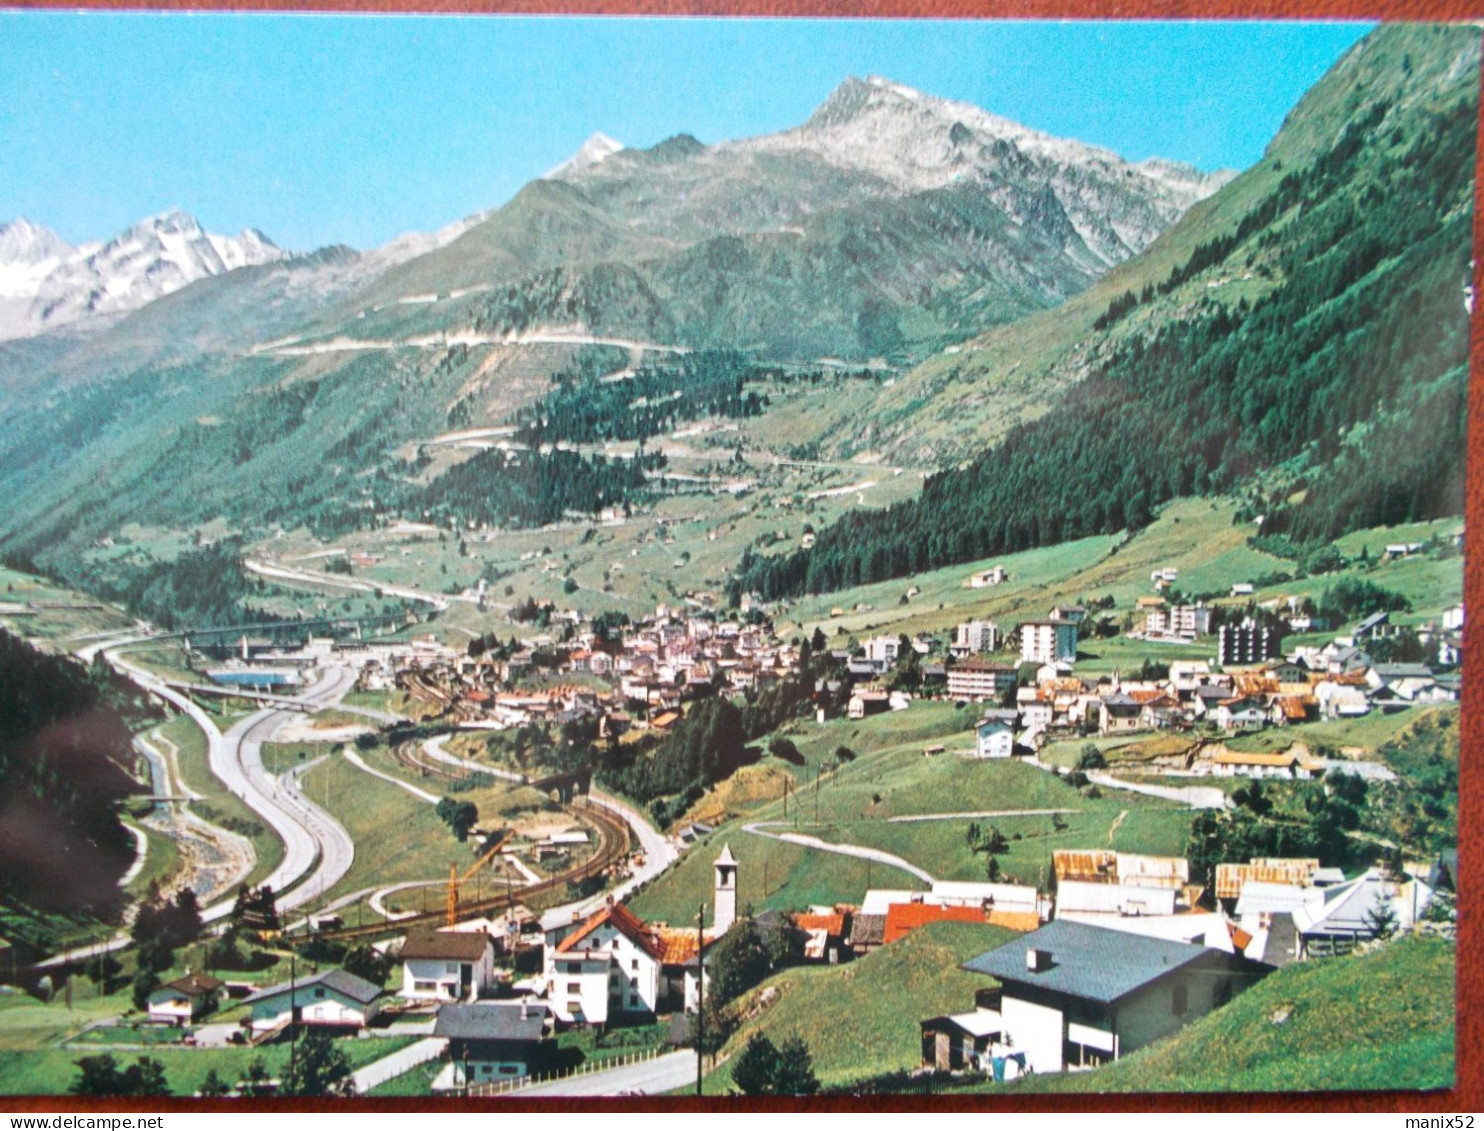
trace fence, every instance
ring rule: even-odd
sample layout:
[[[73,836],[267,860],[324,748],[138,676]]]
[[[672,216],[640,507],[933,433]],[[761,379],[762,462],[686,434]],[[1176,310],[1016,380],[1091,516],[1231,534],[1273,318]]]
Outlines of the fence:
[[[487,1097],[507,1094],[541,1084],[588,1075],[655,1059],[668,1051],[657,1048],[645,1051],[621,1055],[616,1057],[588,1060],[572,1068],[471,1086],[466,1093],[472,1097]]]

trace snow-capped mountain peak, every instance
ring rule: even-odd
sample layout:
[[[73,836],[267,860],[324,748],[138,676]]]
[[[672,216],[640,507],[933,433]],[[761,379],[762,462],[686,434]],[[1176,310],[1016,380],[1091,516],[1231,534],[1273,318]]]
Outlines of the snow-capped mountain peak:
[[[34,224],[23,217],[0,226],[0,298],[22,298],[34,294],[41,281],[67,258],[75,254],[75,249],[50,229]]]
[[[142,219],[109,242],[74,248],[45,229],[20,219],[0,229],[0,298],[7,300],[0,308],[0,337],[25,336],[93,316],[125,314],[199,279],[241,267],[282,260],[286,253],[260,232],[249,228],[235,238],[206,233],[194,217],[176,208]]]
[[[594,132],[572,156],[545,174],[543,179],[553,179],[575,174],[598,164],[625,148],[623,144],[600,132]]]

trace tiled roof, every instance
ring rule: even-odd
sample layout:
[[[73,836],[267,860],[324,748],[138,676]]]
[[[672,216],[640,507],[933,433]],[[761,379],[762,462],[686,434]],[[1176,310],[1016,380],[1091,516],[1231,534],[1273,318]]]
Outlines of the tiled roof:
[[[845,917],[840,911],[827,914],[803,913],[791,915],[792,920],[797,927],[805,931],[823,930],[830,936],[843,936]]]
[[[488,937],[480,933],[466,932],[433,932],[409,933],[400,952],[401,961],[422,960],[453,960],[467,962],[477,962],[481,960],[490,944]]]
[[[941,906],[923,903],[892,904],[886,916],[883,940],[887,945],[897,941],[912,931],[928,924],[941,921],[969,922],[983,924],[988,921],[983,908],[960,906]]]
[[[584,922],[581,926],[558,945],[557,951],[564,953],[579,949],[579,944],[603,925],[609,924],[652,957],[661,960],[665,951],[658,937],[658,930],[648,925],[620,904],[608,904]]]
[[[1010,985],[1024,985],[1109,1004],[1207,955],[1206,947],[1143,936],[1059,919],[1038,930],[964,963],[963,968],[972,972],[990,975]],[[1026,953],[1033,948],[1050,955],[1048,966],[1040,971],[1027,970]]]
[[[324,986],[360,1004],[368,1004],[381,995],[382,990],[368,981],[338,968],[333,968],[323,972],[299,978],[292,982],[286,982],[260,990],[245,999],[243,1004],[251,1004],[288,993],[292,990],[297,993],[311,987]]]
[[[160,988],[175,990],[189,996],[197,996],[210,994],[222,988],[225,983],[209,975],[198,973],[189,973],[181,978],[166,984]]]

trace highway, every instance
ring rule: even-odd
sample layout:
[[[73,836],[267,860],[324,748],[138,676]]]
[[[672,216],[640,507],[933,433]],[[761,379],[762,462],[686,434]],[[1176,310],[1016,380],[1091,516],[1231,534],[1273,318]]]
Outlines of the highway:
[[[268,708],[243,718],[223,734],[203,708],[152,673],[109,651],[109,660],[147,690],[162,697],[191,717],[207,737],[211,772],[266,823],[285,844],[284,858],[265,882],[280,894],[278,908],[284,912],[319,898],[348,872],[354,859],[354,845],[347,831],[331,815],[304,796],[295,782],[276,779],[262,764],[261,746],[298,713],[293,708]],[[296,701],[316,707],[331,705],[353,687],[354,675],[348,668],[332,667]],[[204,909],[203,918],[210,921],[229,915],[233,900]]]

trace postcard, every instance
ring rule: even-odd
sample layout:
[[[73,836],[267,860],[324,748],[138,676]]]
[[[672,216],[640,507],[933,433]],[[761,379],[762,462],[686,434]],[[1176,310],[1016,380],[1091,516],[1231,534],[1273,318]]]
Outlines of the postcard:
[[[916,1097],[1013,1106],[1047,1094],[1441,1091],[1455,1084],[1466,458],[1481,31],[1470,24],[708,19],[6,11],[0,29],[0,685],[0,1094],[184,1104],[302,1100],[490,1107],[544,1097]]]

